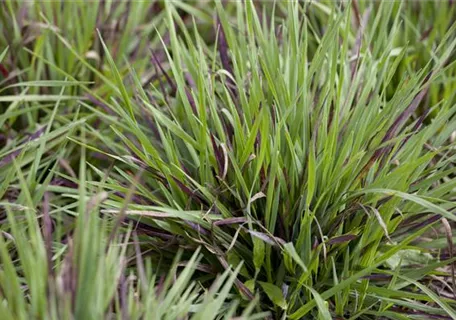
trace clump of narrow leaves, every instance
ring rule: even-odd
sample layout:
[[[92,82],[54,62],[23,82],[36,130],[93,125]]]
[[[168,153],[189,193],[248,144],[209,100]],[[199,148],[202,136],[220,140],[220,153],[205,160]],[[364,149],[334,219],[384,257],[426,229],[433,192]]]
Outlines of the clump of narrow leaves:
[[[91,75],[94,84],[33,52],[33,57],[64,78],[49,85],[61,90],[42,101],[58,101],[43,117],[47,127],[32,139],[14,140],[19,147],[6,147],[0,163],[4,168],[2,193],[22,208],[21,198],[27,199],[25,228],[15,219],[17,208],[9,208],[11,240],[2,244],[10,274],[17,280],[23,267],[28,291],[34,288],[27,275],[27,257],[41,254],[42,270],[33,280],[49,283],[36,286],[44,295],[30,293],[29,301],[16,289],[20,305],[44,307],[32,300],[48,296],[48,303],[54,303],[56,290],[69,287],[68,309],[53,308],[55,315],[120,314],[146,318],[159,301],[165,301],[169,318],[179,318],[190,313],[196,317],[249,313],[256,299],[258,311],[269,311],[274,318],[307,319],[375,319],[381,316],[393,319],[455,318],[453,236],[456,184],[455,179],[456,84],[454,80],[456,35],[455,10],[451,3],[426,4],[356,1],[351,3],[289,2],[259,5],[251,1],[222,4],[219,0],[206,7],[178,2],[160,3],[157,29],[149,32],[156,40],[138,65],[125,44],[114,43],[101,30],[92,41],[98,45],[99,66],[93,67],[60,30],[50,29],[51,38],[70,51],[72,63]],[[175,271],[158,285],[150,270],[174,266],[176,252],[192,258],[172,287],[168,287]],[[0,97],[0,101],[11,103],[4,119],[13,119],[17,103],[30,102],[22,111],[31,114],[43,94],[29,95],[24,90],[19,97]],[[16,236],[41,248],[21,255],[21,244],[17,243],[18,264],[8,252]],[[419,25],[426,17],[425,8],[442,22],[437,26]],[[210,290],[203,299],[189,283],[191,277]],[[56,202],[52,211],[45,192],[52,192]],[[43,220],[43,240],[36,224],[37,217]],[[56,112],[62,102],[66,104],[67,116]],[[228,297],[241,301],[239,305],[223,304]],[[47,84],[40,81],[22,84],[25,88]],[[211,16],[216,19],[211,32],[206,29]],[[78,302],[93,307],[93,311],[78,308]],[[123,49],[124,61],[114,51]],[[50,220],[59,227],[50,232]],[[71,170],[80,163],[78,175]],[[22,229],[33,233],[21,236]],[[142,263],[146,251],[150,259]],[[199,269],[192,276],[192,265]],[[42,211],[33,210],[43,203]],[[137,263],[129,264],[128,255]]]
[[[137,235],[129,227],[124,235],[118,236],[108,221],[99,217],[99,206],[108,196],[106,192],[100,192],[93,195],[87,194],[85,180],[79,180],[80,185],[75,204],[79,207],[73,211],[78,216],[71,223],[76,224],[70,234],[64,233],[68,223],[62,221],[56,226],[51,217],[57,212],[64,212],[64,208],[51,206],[52,194],[47,192],[48,181],[37,190],[43,197],[39,215],[21,170],[16,162],[14,162],[21,190],[16,203],[4,204],[7,220],[3,222],[0,240],[0,252],[2,267],[0,273],[1,311],[3,319],[108,319],[119,318],[125,319],[201,319],[230,318],[237,314],[237,303],[231,302],[230,291],[240,267],[232,272],[228,270],[215,279],[208,291],[204,292],[202,287],[192,280],[202,258],[197,249],[187,261],[179,262],[183,252],[178,252],[174,262],[166,266],[166,272],[160,271],[149,258],[143,257]],[[266,313],[250,316],[255,304],[251,303],[242,313],[243,318],[250,319],[265,317]],[[85,164],[81,161],[80,176],[84,176]],[[62,235],[62,241],[52,241]],[[128,243],[133,240],[133,245]]]

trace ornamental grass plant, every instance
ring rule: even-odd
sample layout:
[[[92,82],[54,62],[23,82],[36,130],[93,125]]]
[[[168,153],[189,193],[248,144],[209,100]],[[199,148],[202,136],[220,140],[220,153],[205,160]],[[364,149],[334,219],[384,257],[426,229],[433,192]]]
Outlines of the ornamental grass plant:
[[[4,1],[0,3],[0,312],[5,319],[445,319],[456,319],[456,291],[453,249],[456,203],[456,5],[451,1],[190,1]]]

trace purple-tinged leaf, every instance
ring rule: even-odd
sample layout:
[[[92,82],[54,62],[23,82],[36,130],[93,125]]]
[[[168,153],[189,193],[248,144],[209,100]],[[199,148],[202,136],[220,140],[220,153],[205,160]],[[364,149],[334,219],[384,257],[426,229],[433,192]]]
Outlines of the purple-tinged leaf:
[[[285,245],[286,243],[283,239],[269,235],[268,234],[252,230],[247,230],[247,232],[256,237],[273,246]]]
[[[392,277],[391,275],[383,274],[370,274],[372,275],[368,275],[361,278],[362,279],[376,280],[383,281],[390,281]]]
[[[50,182],[50,185],[57,186],[63,186],[69,188],[76,189],[78,188],[78,184],[76,183],[63,178],[57,178],[59,177],[55,178]]]
[[[49,193],[45,191],[44,195],[43,206],[43,237],[45,244],[46,255],[47,261],[48,275],[53,277],[52,256],[52,221],[50,215]]]
[[[35,132],[29,135],[28,141],[31,141],[39,138],[45,131],[47,127],[47,125],[46,125],[42,127]]]
[[[216,274],[216,270],[213,269],[215,268],[211,265],[200,263],[198,263],[194,265],[195,269],[206,273],[212,274]],[[188,265],[188,261],[182,261],[177,264],[178,267],[185,267]]]
[[[312,246],[312,250],[314,250],[318,247],[319,243],[318,238],[316,237],[314,237],[314,241]]]
[[[228,46],[226,38],[226,35],[219,17],[217,17],[217,26],[219,30],[218,48],[223,68],[227,71],[232,75],[233,75],[233,71],[231,65],[231,61],[229,57],[228,50]]]
[[[444,227],[448,245],[448,252],[450,256],[450,259],[453,259],[453,237],[452,228],[447,219],[443,217],[441,220]],[[454,263],[455,262],[451,263],[451,273],[452,281],[451,281],[454,297],[456,300],[456,287],[455,272],[455,268]]]
[[[214,152],[215,157],[217,162],[218,170],[220,176],[223,170],[223,156],[219,147],[217,146],[214,135],[212,133],[210,136],[212,145]]]
[[[351,75],[351,81],[353,81],[358,71],[359,65],[360,52],[362,44],[362,40],[364,35],[365,29],[368,24],[368,21],[371,13],[371,9],[369,8],[367,9],[362,18],[362,21],[358,20],[360,19],[359,14],[359,10],[357,13],[357,7],[356,3],[352,3],[355,10],[356,15],[355,16],[357,20],[358,26],[358,30],[355,42],[355,46],[352,53],[354,55],[356,55],[356,59],[352,62]]]
[[[432,25],[421,34],[420,41],[423,41],[428,38],[434,27],[434,25]]]
[[[327,243],[330,245],[343,243],[352,241],[353,240],[357,238],[357,236],[355,235],[347,234],[345,235],[339,236],[329,239]]]
[[[156,294],[156,296],[160,296],[164,288],[164,286],[166,278],[165,274],[162,274],[157,285],[156,286],[155,290]],[[174,274],[174,278],[176,277]]]
[[[58,161],[59,164],[72,178],[77,179],[77,175],[76,174],[71,166],[68,161],[62,158],[61,157]]]
[[[151,52],[153,60],[154,63],[155,61],[155,65],[159,68],[161,72],[165,77],[166,81],[167,79],[168,84],[172,89],[173,93],[177,91],[177,87],[175,83],[164,69],[160,61],[157,57],[153,50],[149,51]]]
[[[384,137],[381,142],[381,145],[389,141],[395,137],[398,131],[403,124],[411,115],[416,110],[428,91],[429,86],[427,84],[426,87],[418,93],[412,101],[410,105],[400,114],[387,131]],[[390,146],[386,146],[376,150],[371,158],[368,162],[359,173],[358,177],[362,177],[372,166],[379,158],[388,153],[391,148]],[[425,77],[424,83],[427,83],[431,77],[433,73],[431,72]]]
[[[252,292],[247,288],[245,284],[241,282],[237,277],[235,280],[235,284],[239,291],[246,296],[249,300],[253,300],[255,298]],[[231,268],[229,264],[225,258],[221,255],[217,255],[217,257],[222,266],[226,269],[230,269]]]
[[[147,235],[151,237],[156,237],[160,238],[164,240],[173,241],[177,238],[175,237],[177,236],[168,234],[145,223],[139,221],[135,219],[126,216],[125,221],[128,222],[132,222],[132,225],[136,226],[135,227],[135,232]]]
[[[107,114],[111,115],[115,115],[115,113],[109,106],[92,95],[88,93],[86,93],[85,96],[86,98],[96,106],[97,106],[103,109]]]
[[[129,283],[128,278],[125,277],[125,261],[121,261],[120,263],[122,264],[122,269],[120,273],[119,282],[120,290],[119,299],[122,318],[123,319],[127,320],[130,318],[128,312],[129,312],[128,304],[129,306],[128,295]]]
[[[139,243],[138,235],[135,229],[132,233],[134,246],[135,250],[136,263],[136,267],[138,271],[138,277],[140,281],[142,289],[143,288],[144,288],[144,292],[147,292],[148,286],[148,284],[145,270],[144,265],[144,263]]]
[[[168,105],[169,105],[168,95],[165,88],[160,76],[158,73],[159,70],[157,64],[154,64],[154,67],[155,73],[151,78],[146,81],[146,83],[148,83],[154,80],[157,80],[159,84],[164,100],[167,106]],[[152,100],[152,98],[153,98],[151,94],[149,94],[149,99]]]
[[[359,7],[357,1],[358,0],[353,0],[351,3],[354,13],[354,15],[358,29],[359,28],[361,27],[361,19]]]
[[[59,275],[58,276],[59,280],[56,281],[59,286],[58,291],[64,294],[69,296],[71,300],[74,304],[76,296],[76,290],[78,279],[78,274],[75,266],[73,262],[74,260],[74,246],[73,242],[71,238],[67,239],[68,247],[68,251],[63,261],[61,266]]]
[[[412,101],[410,105],[403,111],[393,123],[387,132],[382,140],[382,143],[386,142],[392,139],[396,135],[397,131],[401,126],[411,115],[416,110],[428,91],[428,85],[422,91],[418,93]],[[430,78],[432,76],[432,72],[427,75],[427,76],[424,82],[426,83]]]
[[[413,231],[421,229],[437,221],[441,218],[441,215],[437,214],[438,215],[434,215],[423,221],[419,223],[417,223],[410,225],[410,227],[405,230],[394,235],[396,237],[404,235]]]
[[[190,88],[195,89],[197,88],[196,84],[192,76],[189,72],[185,72],[184,75],[185,78],[187,82],[190,87]]]
[[[4,166],[10,163],[21,153],[22,149],[22,148],[20,149],[15,151],[5,156],[1,159],[0,160],[0,167]]]
[[[247,222],[248,220],[247,218],[243,217],[237,217],[233,218],[229,218],[221,220],[215,221],[213,224],[213,225],[218,226],[228,225],[237,224],[242,224]]]
[[[189,221],[186,220],[185,223],[191,227],[194,230],[201,234],[208,236],[211,234],[208,230],[200,226],[199,224]]]
[[[185,88],[185,93],[191,107],[194,114],[197,115],[198,113],[195,101],[192,94],[191,93],[189,89]]]
[[[417,133],[421,127],[424,120],[427,116],[430,110],[428,109],[424,111],[424,113],[419,118],[416,122],[411,131],[412,133],[413,134],[409,135],[406,137],[404,139],[401,143],[398,149],[393,157],[394,158],[413,135]]]
[[[178,178],[172,177],[173,181],[177,184],[180,189],[191,198],[195,200],[200,203],[204,202],[198,196],[195,192],[194,192],[188,187],[183,183],[177,179]]]
[[[211,133],[211,141],[214,151],[217,163],[219,177],[224,180],[228,171],[228,154],[226,148],[226,147],[223,143],[218,146],[217,145],[214,137]]]
[[[413,310],[408,308],[402,308],[394,306],[390,308],[390,311],[410,315],[416,315],[423,316],[423,318],[428,319],[448,320],[452,320],[452,318],[448,316],[440,315],[436,314],[432,314],[425,312],[417,310]]]
[[[8,70],[7,70],[5,66],[4,68],[4,65],[0,63],[0,72],[4,78],[8,78],[9,74]]]
[[[141,107],[140,110],[144,120],[147,125],[152,132],[155,138],[160,141],[161,139],[161,137],[159,131],[157,127],[153,121],[148,113],[147,113],[143,103],[141,99],[137,99],[138,104],[142,106]]]

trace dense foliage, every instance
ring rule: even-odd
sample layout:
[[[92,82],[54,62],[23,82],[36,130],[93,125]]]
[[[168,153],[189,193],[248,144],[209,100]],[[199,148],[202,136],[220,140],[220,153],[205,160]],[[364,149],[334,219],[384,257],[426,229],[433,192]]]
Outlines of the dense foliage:
[[[6,319],[179,319],[242,318],[307,319],[456,319],[452,228],[456,219],[456,115],[456,8],[452,1],[403,2],[373,1],[330,2],[172,1],[17,2],[6,0],[0,4],[0,230],[0,311]]]

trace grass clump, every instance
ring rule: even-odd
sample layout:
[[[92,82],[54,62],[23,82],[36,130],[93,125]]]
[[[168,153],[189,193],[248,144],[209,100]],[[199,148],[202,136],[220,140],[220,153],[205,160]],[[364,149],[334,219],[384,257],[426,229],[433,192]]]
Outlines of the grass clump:
[[[1,98],[7,139],[1,152],[1,195],[7,217],[2,225],[2,308],[14,317],[152,318],[263,317],[299,319],[455,318],[452,228],[455,220],[455,140],[455,10],[451,3],[377,2],[235,2],[187,3],[175,1],[161,3],[72,4],[60,7],[54,4],[29,4],[27,18],[40,23],[47,30],[31,41],[33,48],[18,45],[24,35],[16,31],[16,42],[6,38],[2,60],[10,55],[13,44],[22,48],[19,55],[2,64],[19,68],[13,76],[7,75]],[[57,17],[68,15],[69,9],[89,13],[85,27],[70,23],[61,27]],[[6,1],[13,27],[22,6]],[[111,22],[127,26],[123,30],[103,31]],[[430,16],[440,21],[429,26]],[[147,12],[156,13],[150,22]]]

